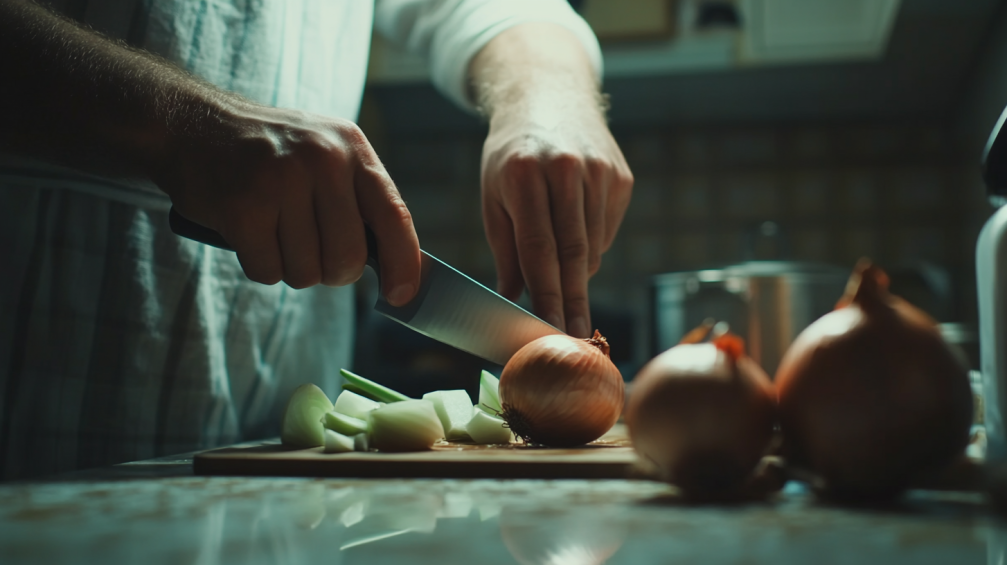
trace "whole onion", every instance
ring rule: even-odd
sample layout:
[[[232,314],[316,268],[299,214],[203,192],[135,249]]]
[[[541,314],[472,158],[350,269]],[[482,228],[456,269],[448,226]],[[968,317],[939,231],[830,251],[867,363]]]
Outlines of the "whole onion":
[[[620,373],[609,357],[609,344],[596,330],[592,338],[580,339],[564,335],[551,335],[540,338],[524,346],[508,361],[500,377],[499,390],[503,417],[512,431],[527,442],[556,447],[570,447],[584,444],[599,438],[616,424],[623,405],[624,383]]]
[[[959,456],[967,445],[972,417],[972,399],[967,374],[929,316],[887,291],[889,279],[881,269],[863,260],[857,267],[836,310],[820,318],[799,335],[782,360],[776,376],[785,453],[788,463],[812,472],[824,492],[840,498],[879,498],[893,496],[904,490],[915,475],[943,467]]]
[[[651,360],[634,378],[626,418],[633,446],[645,464],[650,464],[660,479],[676,485],[688,496],[704,497],[737,494],[765,454],[773,436],[775,413],[775,396],[769,377],[754,360],[744,354],[744,343],[739,337],[726,333],[707,343],[686,343],[675,346]],[[696,339],[691,331],[688,342]]]

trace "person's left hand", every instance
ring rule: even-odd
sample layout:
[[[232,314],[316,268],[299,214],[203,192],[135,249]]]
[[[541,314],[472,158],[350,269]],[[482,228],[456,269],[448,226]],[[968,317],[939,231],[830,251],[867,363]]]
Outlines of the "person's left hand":
[[[591,102],[552,105],[550,112],[537,115],[519,112],[496,112],[491,119],[482,159],[482,209],[487,237],[495,258],[500,294],[515,301],[527,286],[535,314],[574,337],[589,337],[591,329],[587,281],[599,270],[602,255],[611,245],[630,201],[633,178],[624,157],[609,130],[601,110]]]

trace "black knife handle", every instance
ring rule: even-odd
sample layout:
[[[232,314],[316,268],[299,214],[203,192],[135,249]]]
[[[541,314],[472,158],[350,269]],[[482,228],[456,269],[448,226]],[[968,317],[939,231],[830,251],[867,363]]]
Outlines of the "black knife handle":
[[[211,246],[230,251],[235,251],[218,232],[190,220],[181,215],[172,207],[169,212],[169,226],[174,234]],[[365,234],[368,254],[367,263],[374,270],[376,274],[380,275],[376,237],[370,227],[365,225]]]

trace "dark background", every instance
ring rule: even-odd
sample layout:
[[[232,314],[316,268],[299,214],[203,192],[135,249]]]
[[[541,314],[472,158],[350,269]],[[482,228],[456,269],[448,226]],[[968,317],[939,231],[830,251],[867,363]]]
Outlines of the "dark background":
[[[976,324],[974,247],[979,230],[994,208],[986,202],[978,170],[983,145],[1007,99],[1007,12],[1000,1],[903,0],[882,59],[606,77],[604,88],[611,96],[610,125],[636,177],[633,200],[617,240],[591,284],[594,324],[610,337],[614,357],[627,379],[651,356],[649,278],[659,273],[735,263],[745,258],[745,239],[762,221],[776,221],[787,238],[786,258],[851,267],[859,257],[868,256],[889,270],[910,277],[924,269],[944,273],[951,284],[951,294],[919,299],[940,321]],[[423,248],[492,288],[495,278],[492,258],[482,230],[478,165],[486,124],[449,103],[428,82],[372,82],[368,85],[361,122],[412,210]],[[481,362],[438,345],[372,314],[373,280],[359,286],[361,330],[356,363],[357,370],[413,394],[440,388],[473,388]],[[602,42],[606,54],[628,45]]]

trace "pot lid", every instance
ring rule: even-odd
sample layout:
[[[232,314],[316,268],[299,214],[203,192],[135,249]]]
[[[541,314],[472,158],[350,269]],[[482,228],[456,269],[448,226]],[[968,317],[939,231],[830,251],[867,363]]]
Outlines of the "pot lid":
[[[700,270],[671,272],[654,276],[655,282],[659,283],[663,281],[670,282],[693,278],[703,282],[715,282],[730,278],[740,277],[757,278],[779,277],[794,278],[820,278],[845,281],[851,272],[847,269],[828,264],[811,262],[772,260],[774,261],[749,261],[722,267]]]

